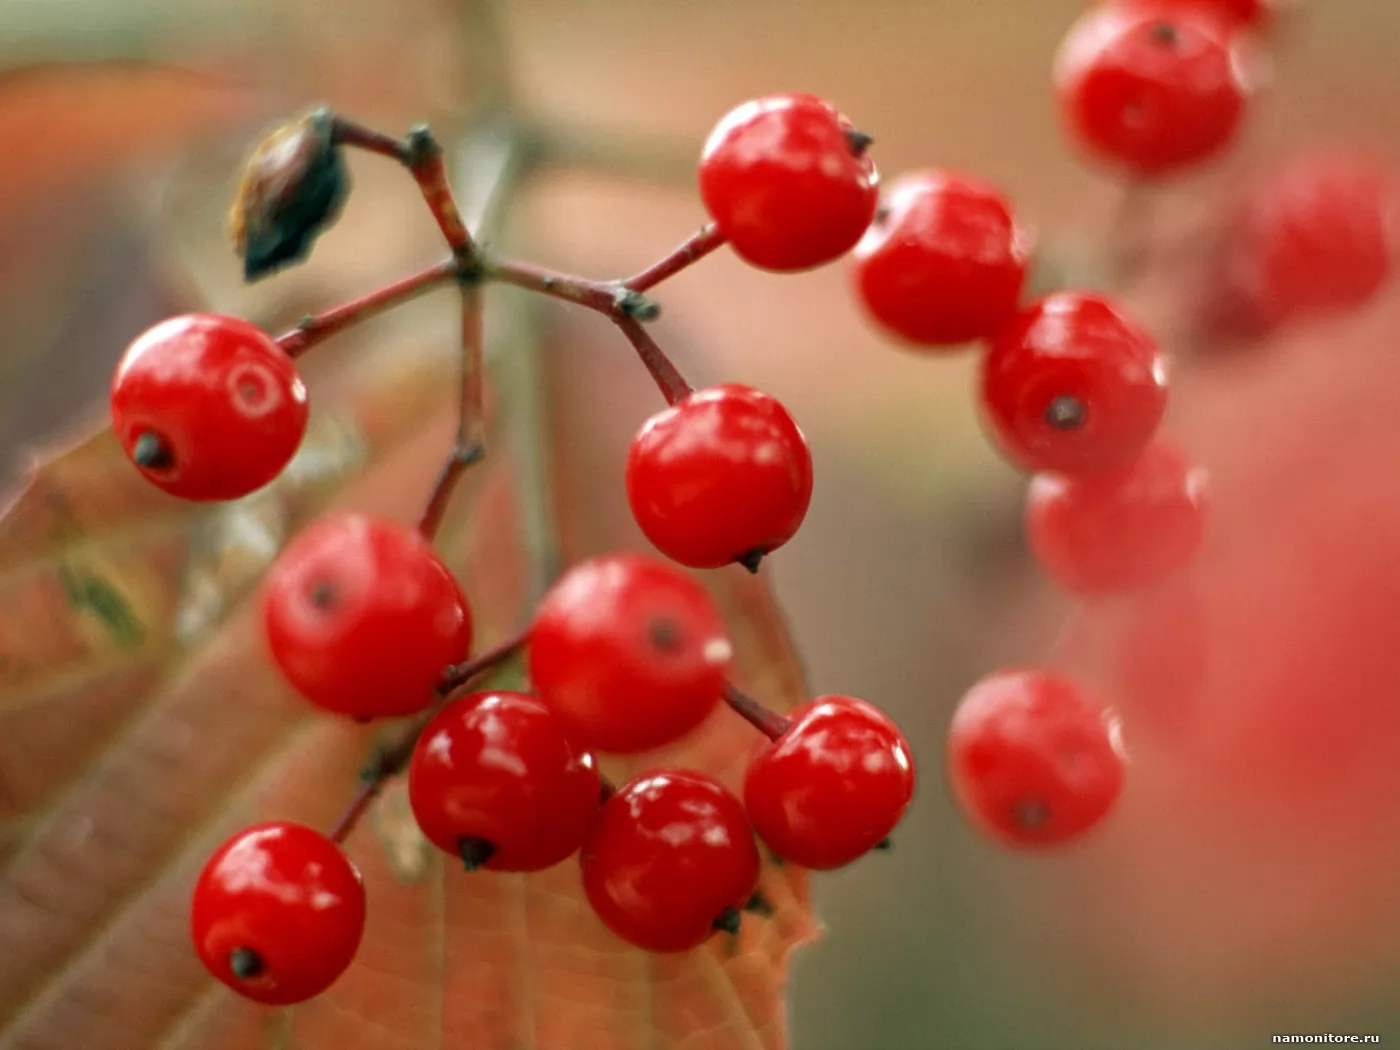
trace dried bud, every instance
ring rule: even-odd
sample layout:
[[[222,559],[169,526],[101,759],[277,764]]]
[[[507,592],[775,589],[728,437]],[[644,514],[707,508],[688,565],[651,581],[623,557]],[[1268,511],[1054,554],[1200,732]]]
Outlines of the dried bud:
[[[333,139],[333,115],[324,107],[275,130],[264,138],[247,163],[230,215],[230,229],[236,249],[244,261],[245,279],[251,282],[305,258],[316,238],[338,218],[351,184],[340,146]]]

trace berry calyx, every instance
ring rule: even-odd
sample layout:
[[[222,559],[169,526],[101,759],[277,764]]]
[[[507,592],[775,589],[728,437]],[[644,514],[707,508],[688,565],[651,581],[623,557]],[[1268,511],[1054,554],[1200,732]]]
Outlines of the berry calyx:
[[[738,799],[717,781],[701,773],[677,768],[646,773],[625,784],[603,806],[580,855],[584,890],[596,914],[618,937],[652,952],[682,952],[703,943],[718,925],[732,930],[738,915],[757,887],[761,861],[744,810]]]
[[[1066,588],[1084,595],[1104,594],[1148,586],[1160,582],[1189,562],[1202,540],[1206,480],[1203,470],[1189,466],[1176,449],[1159,441],[1149,446],[1133,464],[1120,470],[1096,476],[1072,477],[1042,472],[1031,481],[1026,509],[1026,526],[1032,550],[1048,574]]]
[[[472,640],[472,614],[460,587],[424,537],[410,527],[353,513],[331,513],[298,534],[275,561],[263,584],[262,609],[266,634],[274,660],[292,686],[318,707],[362,719],[410,715],[430,705],[445,668],[466,659]]]
[[[786,543],[798,530],[810,505],[813,483],[812,460],[805,438],[785,408],[771,396],[743,385],[727,384],[694,392],[646,421],[632,442],[626,468],[627,495],[634,517],[649,540],[666,556],[689,567],[712,568],[765,555]]]
[[[306,389],[291,358],[263,330],[239,318],[213,314],[191,314],[168,319],[146,331],[129,346],[114,373],[110,401],[114,434],[134,464],[149,481],[175,496],[196,501],[231,500],[245,496],[273,481],[294,455],[304,435],[308,414]]]
[[[1016,311],[1033,243],[1029,232],[1019,224],[1008,200],[998,190],[978,180],[941,171],[911,173],[892,182],[874,222],[855,249],[853,275],[858,296],[871,316],[885,329],[916,346],[947,347],[992,335]]]
[[[860,132],[827,101],[807,94],[783,94],[754,99],[735,108],[716,125],[705,143],[699,166],[699,189],[706,208],[735,252],[754,266],[775,271],[797,271],[816,267],[843,255],[856,244],[874,216],[877,205],[877,172],[868,152],[871,138]]]
[[[954,715],[948,736],[948,766],[952,789],[963,809],[976,823],[1008,844],[1026,847],[1056,846],[1082,835],[1103,820],[1120,796],[1124,778],[1124,761],[1115,744],[1112,725],[1104,713],[1077,684],[1046,669],[997,672],[978,683],[964,696]]]
[[[239,994],[263,1004],[283,1005],[305,1001],[328,989],[350,965],[359,946],[365,925],[366,897],[359,872],[335,843],[315,829],[288,822],[271,822],[244,829],[222,845],[210,858],[198,879],[193,894],[191,930],[197,953],[211,974]]]
[[[826,870],[845,866],[879,845],[895,829],[912,799],[916,776],[908,743],[896,725],[877,708],[857,698],[835,695],[815,698],[788,713],[791,725],[780,737],[764,745],[748,766],[744,786],[744,803],[755,832],[778,856],[808,868]]]
[[[572,747],[554,713],[538,699],[519,692],[478,692],[455,699],[434,717],[420,736],[409,763],[408,782],[410,804],[420,829],[437,847],[469,864],[499,871],[538,871],[559,863],[578,849],[600,804],[600,779],[593,756]]]
[[[1179,4],[1168,7],[1142,3],[1105,5],[1086,12],[1068,32],[1055,61],[1055,83],[1063,121],[1071,135],[1090,153],[1140,176],[1154,176],[1207,159],[1227,147],[1241,125],[1251,88],[1246,78],[1245,38],[1233,31],[1232,23],[1197,7]]]
[[[614,753],[636,753],[671,743],[699,725],[719,702],[733,651],[718,610],[703,586],[659,559],[633,554],[618,554],[581,562],[560,578],[541,602],[530,632],[529,673],[537,694],[561,719],[569,736],[581,746]]]
[[[1222,225],[1223,236],[1210,266],[1209,320],[1214,327],[1234,334],[1262,335],[1292,320],[1360,307],[1382,288],[1392,273],[1400,234],[1400,192],[1393,174],[1369,158],[1344,154],[1310,153],[1285,162],[1249,186]]]
[[[1130,464],[1150,442],[1166,409],[1167,387],[1166,364],[1151,336],[1103,297],[1069,292],[1050,295],[1022,311],[993,340],[983,364],[982,403],[988,424],[1006,456],[1025,470],[1081,474],[1109,471]]]

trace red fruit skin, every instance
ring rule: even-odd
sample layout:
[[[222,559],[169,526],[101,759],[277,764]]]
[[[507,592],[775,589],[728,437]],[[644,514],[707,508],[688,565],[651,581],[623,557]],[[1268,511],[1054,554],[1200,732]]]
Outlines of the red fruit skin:
[[[280,473],[300,445],[307,424],[307,392],[293,361],[265,332],[240,318],[210,314],[192,314],[171,318],[147,330],[128,347],[113,376],[110,401],[114,434],[130,458],[142,434],[153,433],[171,454],[174,463],[161,469],[136,466],[148,480],[170,494],[192,501],[233,500],[263,487]]]
[[[337,845],[319,831],[295,823],[273,822],[250,827],[232,837],[211,856],[195,885],[190,927],[197,952],[210,974],[241,995],[264,1004],[283,1005],[305,1001],[328,989],[351,964],[361,941],[366,917],[366,897],[359,872]],[[252,949],[263,962],[262,973],[242,980],[231,969],[230,957],[237,948]]]
[[[790,712],[791,727],[778,739],[765,745],[748,766],[744,787],[745,808],[756,833],[780,858],[812,869],[831,870],[853,862],[887,838],[901,820],[914,794],[915,772],[909,746],[901,731],[884,713],[861,699],[833,694],[812,699]]]
[[[1333,153],[1308,153],[1287,161],[1249,186],[1222,225],[1223,236],[1210,268],[1209,323],[1213,328],[1240,335],[1259,337],[1292,320],[1360,307],[1373,298],[1387,282],[1394,268],[1400,200],[1393,174],[1366,157]]]
[[[1007,198],[995,188],[975,179],[938,170],[903,175],[889,186],[882,209],[853,253],[853,277],[857,296],[871,317],[889,332],[918,349],[956,346],[991,335],[1016,312],[1033,244],[1031,233],[1019,223]]]
[[[285,677],[307,700],[326,710],[358,718],[395,717],[419,712],[435,701],[435,690],[446,667],[464,661],[471,647],[473,626],[470,608],[456,580],[416,529],[354,513],[334,513],[314,523],[293,539],[273,564],[264,582],[262,604],[265,629],[272,655]]]
[[[528,659],[530,676],[537,695],[560,717],[570,738],[580,746],[618,754],[637,753],[672,743],[699,725],[718,704],[733,653],[722,619],[706,591],[694,580],[660,560],[636,554],[617,554],[581,562],[560,578],[541,602],[531,629]]]
[[[1005,327],[989,347],[982,372],[982,405],[989,428],[1007,458],[1027,471],[1045,470],[1074,475],[1100,473],[1124,467],[1135,460],[1155,434],[1167,404],[1167,366],[1151,336],[1103,297],[1071,292],[1050,295],[1024,310]],[[1055,427],[1046,418],[1047,409],[1060,397],[1075,398],[1085,409],[1084,421],[1072,428]]]
[[[580,855],[583,885],[592,908],[609,929],[633,945],[656,953],[682,952],[702,944],[713,933],[713,924],[727,907],[743,908],[757,887],[761,861],[740,800],[713,778],[692,770],[664,769],[643,774],[623,786],[602,808]]]
[[[803,434],[785,408],[771,396],[743,385],[727,384],[696,392],[647,420],[632,442],[626,468],[627,495],[634,517],[651,543],[670,559],[694,568],[716,568],[755,553],[767,554],[791,540],[803,522],[811,500],[813,485],[812,457]]]
[[[479,692],[457,698],[434,717],[419,738],[408,767],[409,800],[418,825],[428,839],[445,852],[458,857],[461,837],[485,840],[495,849],[483,866],[492,870],[525,872],[547,869],[572,855],[582,843],[600,804],[601,781],[592,755],[572,747],[554,713],[535,697],[515,692]]]
[[[969,818],[998,839],[1017,847],[1057,846],[1083,835],[1105,818],[1121,794],[1125,764],[1112,739],[1112,729],[1104,714],[1079,686],[1049,670],[1015,670],[996,673],[976,684],[963,698],[953,716],[948,739],[948,771],[954,794]]]
[[[1138,177],[1156,176],[1203,161],[1221,152],[1234,138],[1245,113],[1251,88],[1245,72],[1251,67],[1245,35],[1236,33],[1231,22],[1189,5],[1109,4],[1086,11],[1070,30],[1056,57],[1054,79],[1062,120],[1069,134],[1089,153]]]
[[[818,267],[846,253],[857,243],[877,211],[878,175],[866,148],[854,148],[848,136],[854,126],[827,101],[807,94],[781,94],[751,100],[733,109],[715,126],[704,146],[699,166],[699,190],[705,206],[734,251],[753,266],[773,271],[790,272]]]
[[[1026,526],[1031,548],[1048,575],[1067,589],[1087,597],[1131,590],[1159,583],[1189,562],[1202,541],[1206,486],[1205,471],[1189,466],[1176,449],[1160,441],[1149,446],[1131,466],[1108,474],[1076,478],[1043,472],[1031,480],[1026,508]]]

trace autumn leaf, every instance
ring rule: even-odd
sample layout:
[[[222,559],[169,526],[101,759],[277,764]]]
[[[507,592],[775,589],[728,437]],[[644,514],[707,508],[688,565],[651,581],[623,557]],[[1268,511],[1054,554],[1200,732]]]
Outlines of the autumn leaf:
[[[749,914],[738,937],[721,934],[695,952],[662,958],[630,948],[606,931],[586,906],[574,861],[538,875],[468,874],[427,845],[413,824],[401,785],[392,785],[347,843],[367,882],[371,915],[358,961],[330,992],[307,1005],[271,1012],[243,1001],[204,975],[187,936],[189,892],[206,856],[231,830],[258,819],[285,818],[327,827],[351,793],[378,730],[319,715],[290,693],[268,662],[249,596],[270,559],[293,531],[328,504],[412,520],[450,444],[455,415],[447,357],[393,345],[353,366],[336,384],[352,395],[317,411],[305,446],[282,479],[254,497],[209,510],[178,503],[142,482],[106,430],[46,453],[0,521],[0,865],[0,1044],[25,1048],[424,1048],[781,1048],[787,1044],[783,991],[789,951],[815,935],[804,871],[769,863],[760,887],[771,914]],[[638,540],[621,510],[620,466],[598,451],[599,421],[629,403],[637,420],[658,403],[655,392],[594,367],[577,350],[613,332],[593,318],[551,338],[549,389],[571,393],[546,413],[553,425],[528,430],[508,425],[515,388],[505,379],[487,463],[471,474],[447,520],[440,547],[474,602],[482,647],[518,629],[532,606],[538,559],[525,518],[544,509],[566,560]],[[763,580],[737,569],[705,574],[737,642],[740,683],[778,708],[798,702],[803,688],[792,646]],[[758,735],[725,709],[698,732],[647,763],[684,762],[734,782]],[[607,771],[620,779],[633,767],[616,762]]]

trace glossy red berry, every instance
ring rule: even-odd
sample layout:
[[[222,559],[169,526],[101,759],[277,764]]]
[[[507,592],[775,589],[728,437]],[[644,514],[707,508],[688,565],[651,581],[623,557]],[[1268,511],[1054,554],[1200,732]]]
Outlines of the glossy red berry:
[[[1017,309],[1032,246],[1031,233],[1019,223],[1008,200],[998,190],[978,180],[945,172],[929,171],[902,176],[891,184],[880,212],[853,254],[856,292],[871,316],[888,331],[915,345],[931,347],[953,346],[992,335]]]
[[[145,332],[129,346],[115,372],[110,393],[114,433],[129,457],[147,479],[172,495],[198,501],[230,500],[245,496],[272,481],[293,457],[305,432],[308,411],[305,387],[291,358],[264,331],[239,318],[210,314],[193,314],[168,319]]]
[[[1026,523],[1031,548],[1048,574],[1067,589],[1092,596],[1157,584],[1189,562],[1202,540],[1206,480],[1204,471],[1189,465],[1175,448],[1159,441],[1149,446],[1132,465],[1106,474],[1080,477],[1043,473],[1031,480],[1026,510]]]
[[[978,683],[965,696],[954,714],[948,738],[948,769],[954,793],[971,820],[1011,845],[1030,847],[1057,845],[1087,832],[1108,814],[1122,791],[1125,764],[1116,744],[1114,723],[1078,685],[1050,671],[1018,670],[996,673]]]
[[[594,911],[615,934],[638,947],[655,952],[680,952],[702,944],[718,924],[731,923],[756,890],[761,862],[743,807],[735,796],[711,777],[691,770],[667,769],[642,774],[619,789],[604,805],[580,855],[584,889]]]
[[[689,567],[714,568],[736,561],[756,564],[758,558],[785,544],[798,530],[810,505],[813,483],[812,459],[804,436],[784,407],[774,397],[745,386],[729,384],[697,391],[647,420],[632,442],[626,469],[627,494],[635,518],[647,538],[666,556]]]
[[[1055,82],[1063,120],[1070,134],[1089,152],[1138,176],[1151,176],[1203,161],[1221,151],[1234,137],[1244,116],[1249,93],[1247,39],[1232,30],[1231,22],[1186,5],[1112,4],[1088,10],[1067,34],[1056,59]]]
[[[1166,407],[1167,381],[1165,362],[1151,336],[1104,298],[1084,293],[1056,293],[1022,311],[991,343],[983,366],[982,403],[989,426],[1006,456],[1024,469],[1076,474],[1099,473],[1128,465],[1141,453],[1156,432]]]
[[[718,123],[704,145],[699,167],[699,189],[706,208],[735,252],[754,266],[775,271],[802,271],[831,261],[853,248],[877,210],[877,172],[868,152],[871,139],[860,132],[828,102],[807,94],[785,94],[754,99],[735,108]]]
[[[264,584],[262,610],[271,653],[287,680],[309,701],[327,710],[361,718],[402,716],[420,711],[434,701],[436,688],[446,668],[467,658],[472,638],[472,613],[457,583],[421,534],[409,527],[352,513],[334,513],[309,526],[289,544],[271,567]]]
[[[243,996],[265,1004],[282,1005],[308,1000],[329,988],[351,964],[362,939],[366,913],[366,897],[359,872],[335,843],[318,831],[295,823],[275,822],[253,826],[232,837],[213,854],[198,879],[193,893],[191,929],[196,950],[210,974]]]
[[[551,867],[574,853],[581,844],[600,803],[601,782],[593,756],[574,747],[565,736],[560,720],[538,699],[518,692],[479,692],[458,697],[434,717],[420,737],[409,763],[409,800],[418,825],[430,842],[474,868],[508,871],[535,871]]]
[[[530,634],[528,671],[537,694],[561,719],[569,736],[582,746],[615,753],[636,753],[671,743],[699,725],[713,710],[721,696],[733,652],[720,615],[705,589],[684,573],[657,559],[633,554],[618,554],[581,562],[558,580],[539,606]]]
[[[1366,157],[1332,153],[1309,153],[1284,163],[1248,187],[1222,226],[1223,235],[1210,271],[1212,324],[1237,334],[1262,335],[1290,320],[1360,307],[1384,286],[1392,273],[1400,231],[1400,195],[1392,173]]]
[[[744,803],[755,832],[778,856],[808,868],[827,870],[847,865],[884,841],[902,818],[912,798],[916,777],[908,743],[897,726],[877,708],[857,698],[836,695],[817,697],[790,712],[791,725],[781,737],[765,745],[748,766],[744,787]]]

